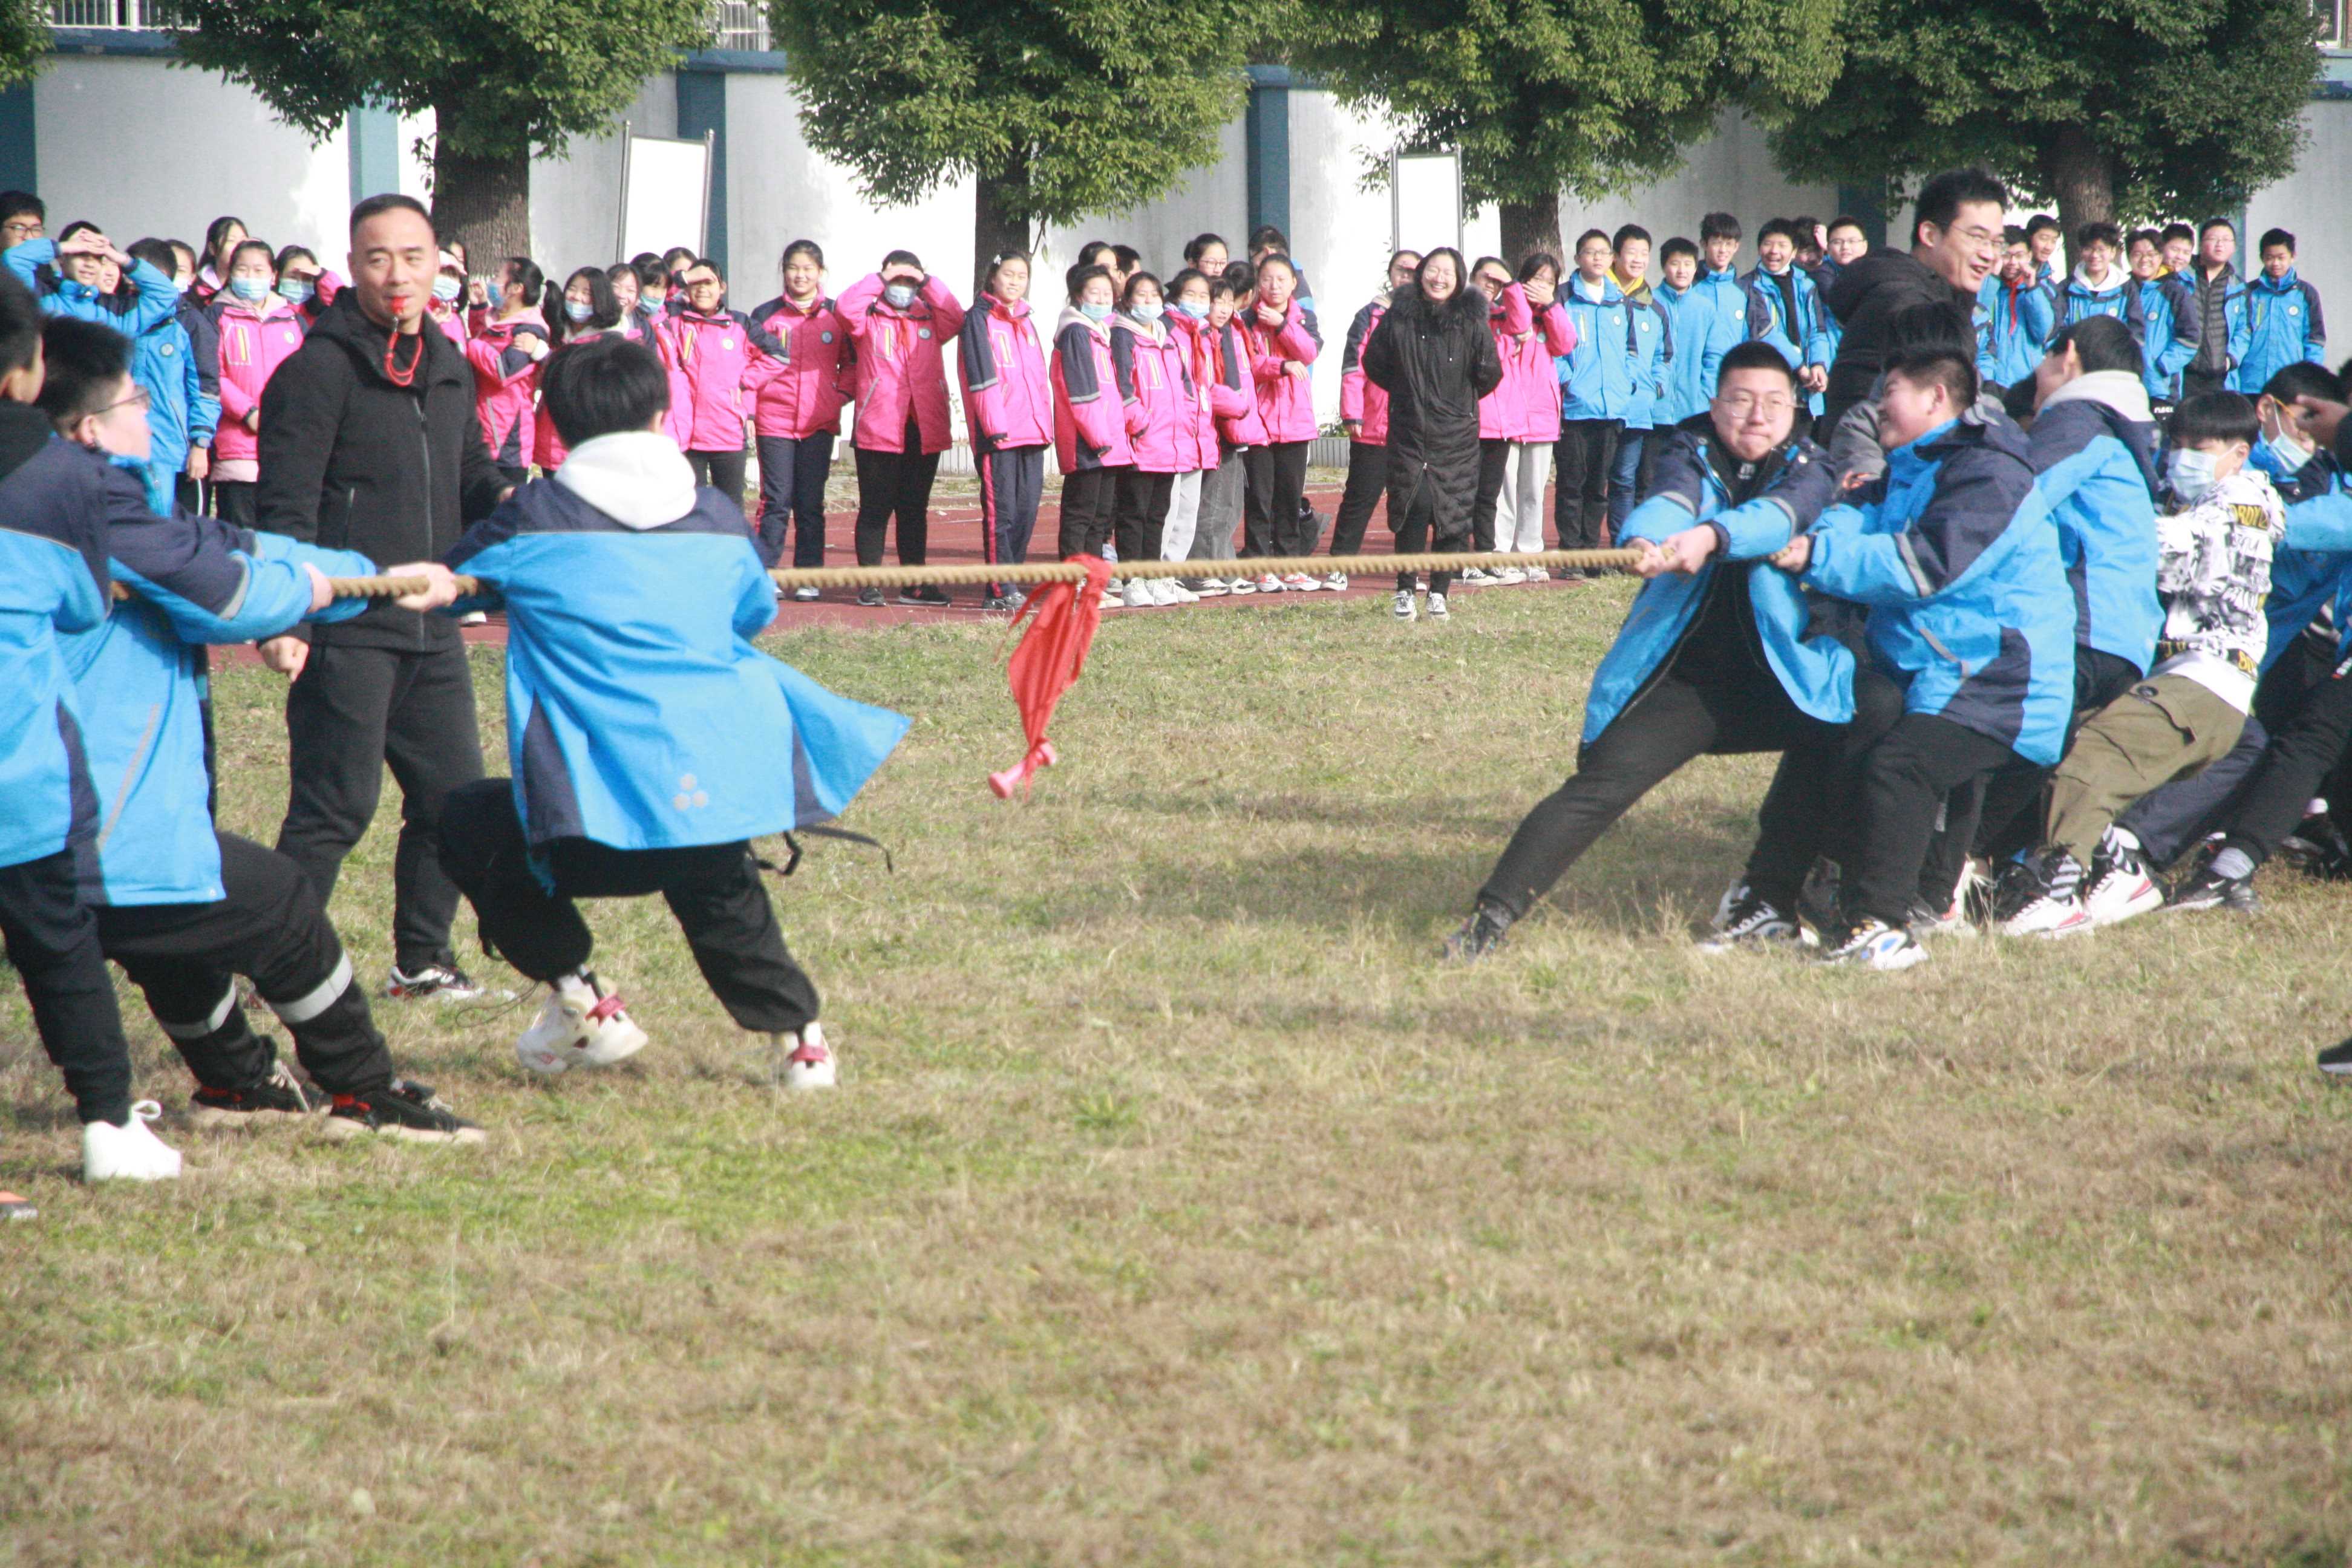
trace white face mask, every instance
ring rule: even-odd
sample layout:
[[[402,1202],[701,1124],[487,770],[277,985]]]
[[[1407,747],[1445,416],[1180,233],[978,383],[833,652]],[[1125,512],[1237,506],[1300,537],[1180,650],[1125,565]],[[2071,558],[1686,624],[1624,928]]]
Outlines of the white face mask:
[[[2212,454],[2190,447],[2170,453],[2168,464],[2168,479],[2176,500],[2183,505],[2194,505],[2205,497],[2218,481],[2217,473],[2218,460]]]
[[[2314,454],[2315,448],[2305,445],[2291,433],[2282,420],[2279,428],[2264,437],[2264,446],[2278,472],[2284,476],[2293,476],[2307,464]]]

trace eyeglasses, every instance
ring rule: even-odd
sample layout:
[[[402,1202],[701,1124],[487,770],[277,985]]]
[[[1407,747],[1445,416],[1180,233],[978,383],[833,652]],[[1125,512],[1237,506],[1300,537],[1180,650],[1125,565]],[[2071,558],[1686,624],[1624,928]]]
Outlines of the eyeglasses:
[[[1948,230],[1979,249],[1997,247],[2004,237],[2000,232],[1981,226]]]
[[[1774,415],[1789,412],[1795,406],[1792,395],[1779,394],[1759,395],[1745,393],[1720,395],[1714,400],[1716,405],[1735,416],[1746,418],[1760,411]]]
[[[95,412],[96,416],[101,416],[121,407],[130,406],[135,407],[143,412],[152,405],[152,398],[149,390],[143,386],[135,386],[131,394],[123,398],[103,406]]]

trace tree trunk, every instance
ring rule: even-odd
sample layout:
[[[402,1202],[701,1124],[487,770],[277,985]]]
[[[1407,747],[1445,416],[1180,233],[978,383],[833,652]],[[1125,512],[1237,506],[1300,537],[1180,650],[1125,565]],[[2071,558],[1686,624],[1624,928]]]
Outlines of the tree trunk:
[[[2083,224],[2116,220],[2113,161],[2084,129],[2072,123],[2061,126],[2042,161],[2043,174],[2055,197],[2069,269],[2080,263],[2074,237]]]
[[[454,238],[465,246],[471,276],[490,276],[504,258],[530,256],[529,204],[530,162],[528,152],[486,156],[459,153],[436,139],[433,169],[433,216],[436,230],[445,246]],[[457,117],[453,112],[436,112],[436,121],[446,125]]]
[[[976,273],[973,281],[973,292],[978,293],[994,258],[1011,251],[1032,252],[1032,216],[1026,209],[1025,159],[1016,153],[1010,167],[982,175],[975,181],[974,252]]]
[[[1500,206],[1500,246],[1503,259],[1515,269],[1528,254],[1541,249],[1557,258],[1562,257],[1559,203],[1557,193],[1536,202],[1503,202]]]

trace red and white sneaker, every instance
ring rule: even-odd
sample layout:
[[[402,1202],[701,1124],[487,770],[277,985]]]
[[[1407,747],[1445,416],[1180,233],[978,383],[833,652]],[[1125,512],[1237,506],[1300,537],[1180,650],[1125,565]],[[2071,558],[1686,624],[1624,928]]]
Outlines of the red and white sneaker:
[[[1304,573],[1292,573],[1281,578],[1284,590],[1289,592],[1313,592],[1321,590],[1324,584],[1321,581]]]
[[[824,1038],[821,1023],[812,1021],[800,1031],[795,1047],[786,1058],[783,1082],[786,1088],[795,1090],[809,1090],[836,1087],[836,1064]]]
[[[574,1068],[599,1068],[612,1065],[635,1054],[648,1043],[646,1035],[629,1016],[618,994],[604,991],[591,972],[579,971],[559,977],[538,1017],[516,1042],[517,1058],[526,1069],[549,1076]]]

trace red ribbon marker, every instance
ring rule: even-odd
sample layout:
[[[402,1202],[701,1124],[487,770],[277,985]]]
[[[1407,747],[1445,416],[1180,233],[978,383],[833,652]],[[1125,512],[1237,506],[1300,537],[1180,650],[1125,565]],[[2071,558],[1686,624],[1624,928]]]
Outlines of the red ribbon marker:
[[[1044,584],[1027,599],[1013,623],[1031,622],[1008,660],[1008,680],[1030,748],[1015,765],[990,775],[989,787],[1001,798],[1011,798],[1017,790],[1025,794],[1036,772],[1058,760],[1045,733],[1059,700],[1079,677],[1100,622],[1101,601],[1113,567],[1096,555],[1069,558],[1087,571],[1084,583],[1056,582]]]

